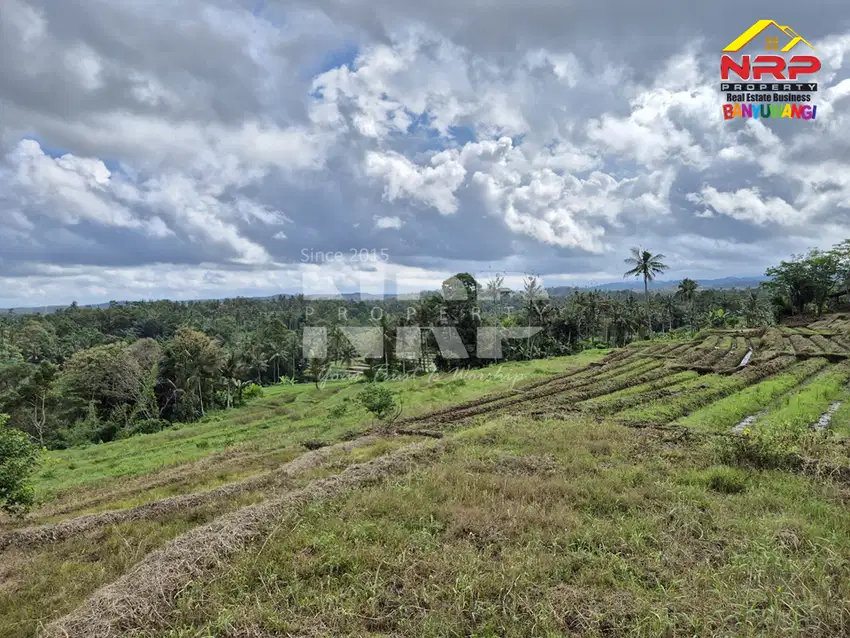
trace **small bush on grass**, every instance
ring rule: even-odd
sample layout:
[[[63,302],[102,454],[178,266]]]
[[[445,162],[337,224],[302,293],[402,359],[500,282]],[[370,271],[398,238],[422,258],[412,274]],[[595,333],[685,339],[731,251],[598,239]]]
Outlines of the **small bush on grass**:
[[[169,428],[171,424],[167,421],[162,419],[146,419],[135,422],[129,431],[129,435],[133,436],[141,434],[152,434],[163,430]]]
[[[401,405],[397,402],[393,393],[385,386],[373,382],[367,384],[365,388],[359,393],[358,398],[361,404],[382,423],[384,427],[388,429],[396,419],[400,416],[402,409]]]
[[[347,412],[348,407],[347,403],[339,403],[330,408],[328,414],[329,418],[337,419],[343,417]]]
[[[262,397],[264,393],[263,387],[255,383],[249,383],[244,389],[242,395],[243,401],[247,402],[253,399]]]
[[[740,470],[736,470],[732,468],[719,468],[711,474],[709,481],[709,486],[713,491],[724,494],[736,494],[746,491],[746,478],[742,474]]]

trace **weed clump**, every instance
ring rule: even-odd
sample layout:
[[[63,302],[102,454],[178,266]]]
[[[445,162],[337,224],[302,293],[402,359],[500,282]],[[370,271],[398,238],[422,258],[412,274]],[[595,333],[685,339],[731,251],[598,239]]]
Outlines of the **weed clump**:
[[[806,426],[788,424],[784,427],[753,431],[748,427],[738,434],[720,438],[716,445],[720,461],[733,466],[760,469],[793,471],[801,466],[804,458],[816,458],[821,457],[826,440],[831,434],[827,431],[813,430]]]
[[[708,483],[709,488],[716,492],[724,494],[737,494],[747,490],[746,478],[741,472],[731,468],[719,468],[710,475]]]

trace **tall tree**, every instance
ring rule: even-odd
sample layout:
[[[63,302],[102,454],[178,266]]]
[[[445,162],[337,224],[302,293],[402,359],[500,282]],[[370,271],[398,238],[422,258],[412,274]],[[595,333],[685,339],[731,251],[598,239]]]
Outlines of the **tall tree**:
[[[694,304],[699,286],[699,285],[694,279],[686,278],[679,283],[676,294],[681,300],[687,304],[688,312],[688,321],[692,330],[694,326]]]
[[[644,282],[647,319],[649,334],[652,335],[652,324],[648,283],[667,270],[668,266],[661,261],[667,257],[662,254],[653,254],[649,251],[634,246],[631,250],[633,255],[623,261],[627,264],[633,267],[624,274],[624,278],[633,277],[642,277]]]
[[[765,275],[771,280],[763,283],[764,287],[786,298],[793,313],[804,314],[807,304],[815,302],[819,312],[833,286],[838,273],[838,261],[831,258],[825,258],[821,251],[811,250],[808,255],[793,255],[791,260],[782,260],[779,265],[766,269]]]
[[[487,282],[485,286],[485,294],[484,299],[498,303],[500,300],[502,290],[504,283],[504,276],[498,275]]]
[[[460,273],[442,282],[442,315],[441,322],[444,328],[450,328],[454,330],[462,343],[466,352],[466,356],[460,351],[452,354],[460,358],[448,358],[441,355],[436,358],[437,366],[443,369],[448,369],[456,367],[477,367],[480,363],[477,356],[477,330],[481,323],[480,314],[477,303],[480,286],[470,273]]]
[[[211,402],[209,400],[220,377],[222,353],[218,342],[202,332],[182,327],[167,345],[163,368],[163,375],[172,389],[168,402],[173,399],[176,403],[183,397],[190,397],[192,401],[184,401],[176,405],[178,418],[203,416]]]

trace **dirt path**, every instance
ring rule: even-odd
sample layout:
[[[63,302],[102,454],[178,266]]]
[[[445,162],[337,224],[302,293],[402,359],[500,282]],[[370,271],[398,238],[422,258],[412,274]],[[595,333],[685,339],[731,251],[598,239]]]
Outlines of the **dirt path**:
[[[294,508],[310,502],[332,498],[352,489],[364,487],[389,476],[407,472],[421,462],[438,456],[448,445],[446,440],[416,443],[366,463],[351,466],[339,475],[314,481],[303,488],[289,492],[260,504],[246,507],[221,517],[210,523],[194,529],[152,553],[119,579],[95,592],[83,605],[70,614],[50,624],[40,635],[44,638],[111,638],[133,630],[161,628],[181,591],[189,582],[202,580],[234,554],[274,532],[275,524]]]

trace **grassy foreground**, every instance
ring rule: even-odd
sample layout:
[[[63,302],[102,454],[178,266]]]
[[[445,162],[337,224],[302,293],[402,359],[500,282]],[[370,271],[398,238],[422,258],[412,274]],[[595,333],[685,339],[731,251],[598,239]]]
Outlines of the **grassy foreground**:
[[[632,430],[582,417],[542,422],[507,416],[460,433],[450,451],[436,463],[401,478],[290,514],[263,545],[239,556],[208,586],[189,589],[178,601],[178,612],[162,635],[173,637],[259,635],[378,636],[659,636],[846,635],[850,625],[850,522],[840,490],[794,475],[768,471],[749,471],[717,465],[711,447],[667,443],[658,432]]]
[[[755,434],[805,430],[837,401],[830,432],[810,432],[835,463],[849,465],[843,437],[850,414],[847,364],[779,357],[731,376],[683,369],[680,361],[731,360],[731,337],[712,335],[729,350],[671,343],[617,351],[603,368],[588,365],[606,353],[597,351],[554,360],[506,364],[464,375],[444,375],[387,382],[404,403],[406,417],[449,407],[417,424],[426,432],[443,431],[440,442],[417,434],[415,425],[401,435],[359,437],[374,426],[354,400],[362,385],[348,382],[275,388],[243,409],[211,415],[205,422],[104,445],[56,453],[39,475],[37,489],[45,503],[26,521],[0,524],[0,637],[29,638],[47,626],[45,636],[227,637],[278,636],[599,636],[850,636],[850,522],[846,481],[793,473],[771,456],[770,439],[724,436],[742,417],[756,415]],[[3,545],[4,535],[25,537],[43,523],[53,531],[39,543]],[[566,372],[534,390],[456,405]],[[369,477],[367,465],[386,461],[395,470]],[[395,463],[414,446],[434,452]],[[286,502],[288,495],[311,491],[317,498]],[[222,497],[217,486],[245,486]],[[163,507],[175,495],[190,505]],[[796,438],[781,451],[798,451]],[[74,533],[57,533],[67,523]]]

